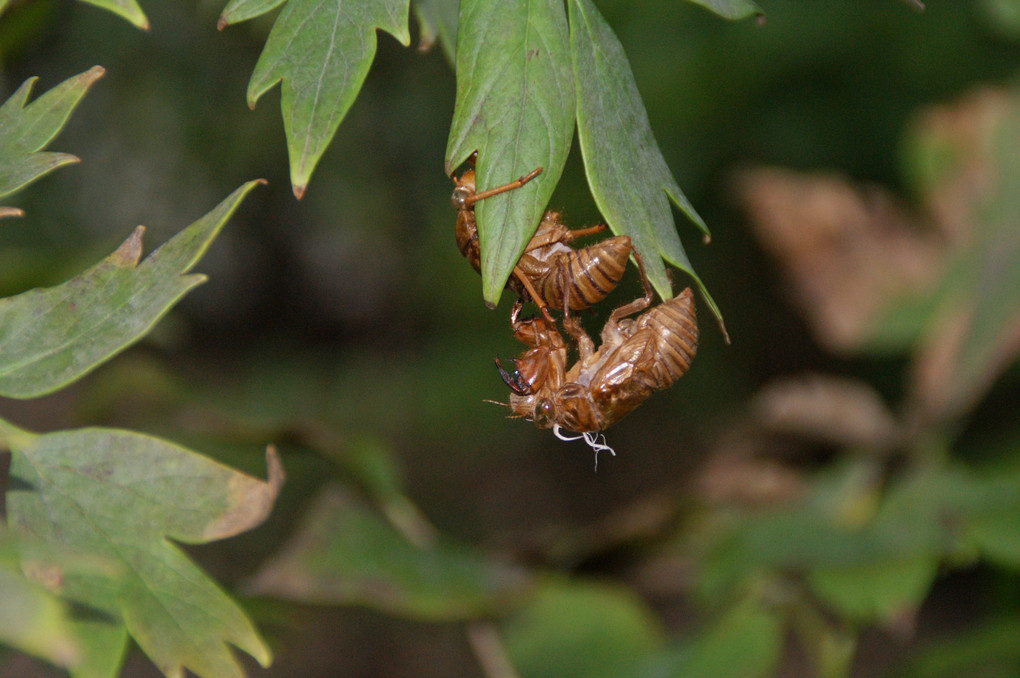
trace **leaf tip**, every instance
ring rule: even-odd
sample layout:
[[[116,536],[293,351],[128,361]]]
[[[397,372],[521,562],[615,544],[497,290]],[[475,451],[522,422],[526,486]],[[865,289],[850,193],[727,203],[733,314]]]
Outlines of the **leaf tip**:
[[[91,68],[80,75],[79,77],[83,84],[87,87],[105,75],[106,71],[102,66],[96,65]]]
[[[228,506],[224,512],[208,524],[203,531],[203,539],[214,540],[233,536],[251,529],[262,523],[268,516],[274,504],[285,479],[285,472],[279,456],[274,446],[270,445],[266,449],[267,479],[263,481],[238,472],[231,480],[227,492]]]
[[[110,255],[109,260],[117,266],[134,268],[141,257],[143,236],[146,229],[143,225],[138,225],[132,233],[117,249],[114,253]]]
[[[216,26],[218,31],[223,31],[229,23],[225,16],[221,15],[218,19]]]
[[[268,445],[266,449],[267,479],[270,488],[276,493],[278,493],[286,477],[286,474],[281,461],[278,451],[274,445]]]
[[[301,200],[307,188],[307,184],[294,184],[292,188],[294,194],[297,200]]]
[[[20,217],[24,216],[24,211],[19,208],[9,207],[0,207],[0,218],[13,217]]]

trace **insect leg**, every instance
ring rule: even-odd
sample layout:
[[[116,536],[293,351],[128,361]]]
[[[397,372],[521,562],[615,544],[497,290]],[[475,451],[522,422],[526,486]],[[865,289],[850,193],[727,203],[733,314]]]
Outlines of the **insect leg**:
[[[539,309],[546,321],[553,325],[554,321],[548,311],[548,307],[539,295],[525,274],[516,265],[513,270],[513,273],[521,283]]]
[[[543,168],[538,167],[527,174],[509,183],[477,193],[464,199],[464,205],[469,206],[483,199],[520,187],[542,172]]]
[[[569,235],[566,239],[569,241],[575,238],[584,236],[600,232],[607,228],[607,224],[600,224],[598,225],[586,228],[569,230]]]
[[[646,274],[642,259],[637,250],[632,247],[632,251],[638,266],[645,295],[623,306],[619,307],[612,312],[607,322],[607,325],[615,325],[621,318],[646,308],[651,304],[652,298],[652,290]]]

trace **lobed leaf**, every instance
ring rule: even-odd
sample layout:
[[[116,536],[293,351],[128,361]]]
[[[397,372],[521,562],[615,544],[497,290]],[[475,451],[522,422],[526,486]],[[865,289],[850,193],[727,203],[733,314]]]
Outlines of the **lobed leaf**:
[[[688,1],[701,6],[727,19],[735,20],[742,19],[752,16],[762,16],[764,13],[758,5],[750,0],[688,0]]]
[[[140,227],[112,254],[102,262],[75,278],[57,287],[33,290],[0,300],[0,395],[17,398],[29,398],[49,393],[77,379],[145,335],[166,312],[190,290],[205,280],[203,275],[186,275],[204,253],[246,194],[259,182],[253,181],[242,186],[209,213],[182,231],[139,264],[144,228]]]
[[[71,154],[40,152],[63,128],[74,109],[92,84],[105,73],[103,68],[96,66],[63,82],[28,104],[27,100],[37,78],[28,78],[0,107],[0,198],[9,195],[56,168],[80,161]],[[12,216],[11,208],[1,208],[0,216]]]
[[[376,27],[386,31],[406,46],[410,41],[408,26],[408,0],[290,0],[276,20],[251,78],[247,96],[249,106],[253,108],[260,97],[277,83],[282,82],[281,104],[291,168],[291,177],[294,193],[299,198],[303,195],[313,171],[357,95],[370,67],[376,48]]]
[[[373,510],[351,493],[337,486],[331,486],[319,496],[292,540],[277,557],[267,563],[255,576],[250,587],[255,593],[315,604],[365,605],[390,613],[422,619],[446,621],[473,617],[490,612],[518,596],[527,582],[518,571],[487,560],[465,548],[445,543],[434,543],[417,548]]]
[[[540,0],[529,3],[503,2],[496,0],[463,0],[460,7],[457,38],[457,94],[444,166],[449,174],[477,150],[476,183],[479,191],[505,184],[542,166],[543,173],[523,187],[476,203],[476,212],[482,268],[483,299],[492,306],[497,302],[507,280],[539,222],[565,164],[573,134],[574,93],[569,58],[569,42],[566,18],[560,0]]]
[[[642,255],[649,280],[663,299],[672,298],[673,292],[662,258],[690,275],[725,333],[720,311],[690,263],[675,228],[669,201],[683,211],[707,237],[709,230],[680,189],[667,166],[654,139],[645,109],[621,44],[590,0],[569,0],[570,41],[576,92],[578,135],[591,191],[600,210],[614,233],[630,235],[636,250]]]
[[[243,672],[226,644],[236,645],[266,666],[271,653],[241,609],[170,540],[198,544],[244,532],[264,521],[283,482],[283,470],[273,450],[267,450],[268,482],[234,471],[192,451],[152,437],[125,431],[98,428],[34,435],[0,420],[0,441],[11,450],[10,485],[7,494],[7,516],[12,529],[57,547],[98,555],[122,566],[115,573],[58,570],[62,595],[91,611],[77,626],[79,641],[86,646],[79,675],[113,675],[124,651],[128,632],[165,675],[182,677],[185,667],[202,677],[243,677]]]
[[[80,0],[80,1],[103,8],[125,19],[137,27],[143,30],[148,30],[150,26],[147,18],[142,10],[135,0]]]

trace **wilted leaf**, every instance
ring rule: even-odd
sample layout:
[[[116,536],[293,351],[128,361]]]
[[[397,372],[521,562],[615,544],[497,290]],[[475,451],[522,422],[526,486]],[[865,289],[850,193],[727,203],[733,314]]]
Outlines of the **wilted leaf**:
[[[149,30],[149,22],[142,10],[135,0],[80,0],[108,10],[125,19],[140,29]]]
[[[742,19],[753,15],[760,16],[765,14],[758,5],[750,0],[688,0],[709,10],[727,19]]]
[[[450,173],[477,149],[476,184],[479,191],[505,184],[542,166],[544,172],[524,187],[478,202],[476,211],[482,267],[483,299],[495,306],[511,272],[535,230],[565,164],[573,134],[574,99],[566,18],[561,0],[540,0],[529,3],[503,2],[496,0],[464,0],[460,5],[457,41],[457,95],[446,155],[446,172]]]
[[[983,187],[969,196],[970,200],[960,206],[970,217],[970,237],[957,249],[939,287],[939,305],[923,339],[915,364],[914,395],[931,418],[955,417],[965,413],[984,394],[1005,367],[1015,360],[1020,349],[1020,231],[1017,227],[1017,216],[1020,212],[1020,150],[1016,142],[1020,135],[1020,96],[1015,91],[1010,98],[1001,100],[987,126],[973,132],[986,181]]]
[[[465,548],[440,542],[421,548],[414,546],[380,516],[349,492],[337,486],[331,486],[320,495],[292,540],[279,555],[266,564],[253,579],[250,589],[255,593],[315,604],[365,605],[394,614],[433,620],[449,620],[474,617],[498,609],[521,594],[526,581],[519,571],[486,560]]]
[[[187,273],[201,257],[246,194],[259,182],[255,181],[243,185],[209,213],[182,231],[139,264],[144,228],[140,227],[108,258],[77,277],[57,287],[33,290],[0,300],[0,396],[27,398],[51,392],[80,377],[145,335],[172,306],[190,290],[205,280],[205,276]]]
[[[945,252],[938,239],[913,227],[893,198],[878,189],[859,191],[843,178],[831,175],[805,175],[779,169],[759,168],[740,174],[737,187],[761,243],[784,267],[795,298],[822,343],[839,352],[859,349],[890,300],[916,294],[934,281]],[[899,330],[900,341],[887,340],[884,345],[902,350],[916,337],[925,315],[896,318],[901,327],[911,321],[909,329]]]
[[[303,195],[315,167],[354,101],[367,74],[376,50],[376,27],[391,34],[405,46],[410,42],[408,27],[408,0],[348,0],[344,2],[325,0],[290,0],[277,18],[249,83],[247,98],[252,109],[260,97],[277,83],[282,82],[281,103],[290,161],[293,190],[298,199]],[[266,11],[265,5],[258,4],[259,11]]]
[[[819,375],[804,375],[799,377],[779,380],[768,385],[754,396],[752,404],[758,424],[771,431],[808,437],[838,445],[880,447],[887,446],[899,439],[899,426],[876,392],[864,383],[849,379]]]
[[[663,632],[651,611],[634,593],[619,586],[581,582],[554,582],[545,583],[530,601],[501,625],[507,654],[522,678],[603,678],[621,678],[640,675],[640,670],[650,655],[663,648]]]
[[[708,229],[676,183],[654,139],[645,109],[621,44],[590,0],[569,0],[570,40],[576,92],[578,135],[591,191],[600,210],[614,233],[630,235],[636,249],[643,257],[649,280],[663,299],[672,298],[673,293],[662,258],[690,275],[723,329],[720,311],[691,266],[676,230],[670,206],[670,200],[688,216],[707,237]]]
[[[81,675],[101,675],[117,667],[128,632],[166,676],[181,677],[185,667],[202,677],[219,678],[244,675],[226,643],[232,643],[268,666],[271,654],[242,610],[170,540],[198,543],[224,538],[255,527],[265,519],[282,484],[283,472],[275,453],[268,451],[269,482],[239,473],[184,448],[142,434],[99,428],[35,435],[0,421],[0,439],[12,452],[7,504],[8,519],[13,529],[55,546],[101,555],[123,566],[116,575],[70,571],[61,573],[61,595],[95,611],[77,626],[80,640],[88,645]]]
[[[65,81],[26,105],[30,92],[37,78],[29,78],[0,108],[0,199],[17,191],[41,176],[61,166],[78,162],[78,157],[62,153],[40,152],[62,129],[72,112],[91,85],[105,73],[103,68],[97,66]],[[7,211],[0,216],[14,216],[9,208],[0,208]]]

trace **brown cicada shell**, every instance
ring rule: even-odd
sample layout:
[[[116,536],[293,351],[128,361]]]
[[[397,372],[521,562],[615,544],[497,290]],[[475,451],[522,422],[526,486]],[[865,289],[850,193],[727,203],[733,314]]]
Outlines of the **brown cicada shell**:
[[[697,350],[698,332],[692,291],[688,287],[681,294],[646,311],[636,318],[624,317],[648,307],[652,294],[639,260],[646,296],[613,311],[603,329],[598,350],[576,320],[571,318],[565,320],[565,328],[577,342],[579,358],[569,370],[564,370],[566,349],[562,337],[542,319],[522,321],[512,317],[515,336],[532,347],[514,362],[514,373],[500,368],[501,375],[512,391],[509,404],[514,414],[530,420],[539,428],[565,429],[584,434],[603,431],[637,407],[656,390],[666,388],[687,371]]]
[[[623,275],[632,246],[629,236],[615,236],[576,250],[568,244],[575,238],[605,230],[605,225],[573,230],[563,225],[558,212],[546,211],[534,235],[528,242],[506,285],[520,298],[534,300],[548,322],[553,322],[547,311],[548,306],[561,310],[566,314],[589,307],[602,300],[616,287]],[[530,173],[502,186],[476,193],[474,169],[468,169],[459,177],[454,177],[455,187],[451,200],[458,212],[455,233],[459,249],[476,271],[481,272],[480,253],[474,208],[478,201],[522,186],[541,172],[540,167]]]

